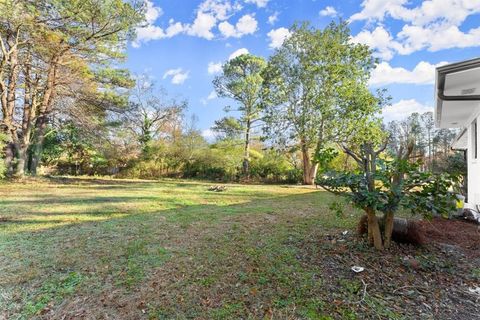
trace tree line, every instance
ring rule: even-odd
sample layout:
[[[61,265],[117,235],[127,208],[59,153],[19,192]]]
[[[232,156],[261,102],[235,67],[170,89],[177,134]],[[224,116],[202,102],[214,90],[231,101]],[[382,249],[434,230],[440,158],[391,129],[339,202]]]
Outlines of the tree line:
[[[90,115],[106,113],[110,110],[121,109],[127,104],[128,97],[121,89],[128,89],[134,84],[127,70],[118,68],[117,63],[124,59],[126,42],[134,37],[134,27],[143,21],[143,5],[140,1],[100,0],[0,0],[0,88],[1,120],[0,127],[7,140],[5,151],[5,163],[7,174],[21,176],[28,172],[35,175],[43,154],[43,149],[49,126],[55,119],[82,118],[76,120],[87,122]]]
[[[434,130],[431,115],[413,115],[405,122],[392,122],[385,128],[380,117],[381,110],[391,100],[385,90],[371,91],[368,86],[369,78],[378,61],[372,57],[372,51],[365,45],[350,43],[350,32],[345,22],[332,23],[321,31],[305,23],[295,24],[290,30],[291,36],[268,58],[245,54],[228,61],[223,65],[221,74],[214,78],[213,86],[218,96],[231,99],[233,105],[226,108],[227,115],[216,121],[212,129],[216,139],[207,141],[196,127],[196,118],[186,116],[188,102],[181,98],[172,98],[146,75],[133,75],[117,66],[125,57],[126,43],[133,38],[135,27],[143,22],[144,2],[112,0],[90,0],[78,1],[56,0],[31,1],[23,0],[0,0],[0,43],[1,137],[4,161],[2,170],[8,175],[37,174],[41,164],[42,173],[115,175],[121,177],[156,178],[166,176],[234,180],[254,180],[313,184],[318,173],[333,168],[349,171],[356,169],[355,162],[340,150],[362,136],[368,140],[374,127],[377,132],[390,131],[389,150],[392,154],[406,140],[415,139],[415,151],[411,158],[420,157],[426,161],[425,170],[432,170],[452,153],[446,147],[454,137],[450,130]]]

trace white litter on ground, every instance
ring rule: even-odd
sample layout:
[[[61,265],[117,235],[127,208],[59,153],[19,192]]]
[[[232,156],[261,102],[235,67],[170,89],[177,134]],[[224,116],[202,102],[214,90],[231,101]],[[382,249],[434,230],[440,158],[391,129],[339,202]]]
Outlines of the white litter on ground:
[[[365,269],[365,268],[358,266],[354,266],[350,269],[356,273],[359,273],[364,271]]]

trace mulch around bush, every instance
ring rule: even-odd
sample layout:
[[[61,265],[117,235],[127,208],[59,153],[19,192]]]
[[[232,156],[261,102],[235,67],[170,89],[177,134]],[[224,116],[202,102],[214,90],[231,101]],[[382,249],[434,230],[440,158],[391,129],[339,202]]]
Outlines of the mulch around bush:
[[[425,234],[425,242],[432,244],[449,245],[460,248],[466,256],[473,258],[477,258],[480,257],[480,225],[461,220],[449,220],[441,218],[435,218],[431,221],[425,220],[419,222]]]

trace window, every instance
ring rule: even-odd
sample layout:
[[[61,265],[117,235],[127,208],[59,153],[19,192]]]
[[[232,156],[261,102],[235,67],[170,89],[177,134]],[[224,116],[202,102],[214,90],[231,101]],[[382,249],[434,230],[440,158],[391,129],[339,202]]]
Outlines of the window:
[[[472,136],[473,134],[472,141],[472,153],[473,159],[477,159],[478,157],[478,130],[477,119],[473,122],[472,127]]]

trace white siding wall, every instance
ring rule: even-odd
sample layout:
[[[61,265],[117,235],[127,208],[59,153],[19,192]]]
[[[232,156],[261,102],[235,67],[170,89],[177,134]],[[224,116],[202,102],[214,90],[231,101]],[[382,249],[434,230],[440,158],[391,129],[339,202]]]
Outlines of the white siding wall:
[[[472,117],[468,125],[468,149],[467,153],[468,167],[468,205],[474,209],[476,205],[480,205],[480,145],[477,146],[478,149],[477,154],[477,159],[474,159],[474,151],[473,147],[474,139],[474,132],[472,124],[476,118],[477,122],[477,144],[480,144],[480,115],[477,113],[476,117]]]

